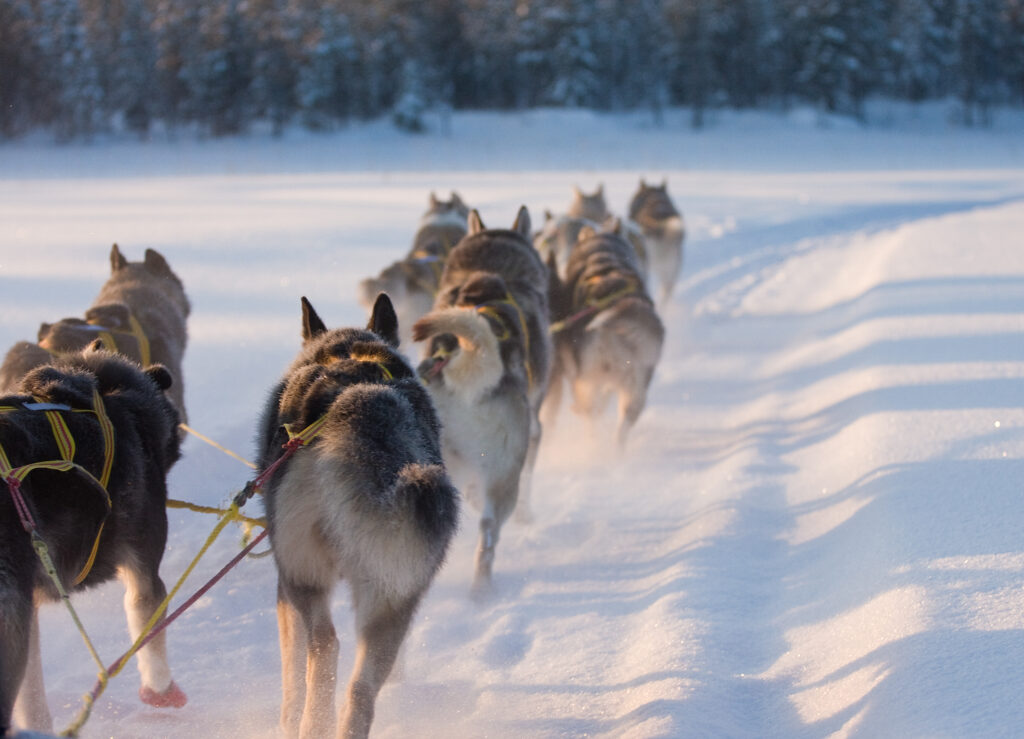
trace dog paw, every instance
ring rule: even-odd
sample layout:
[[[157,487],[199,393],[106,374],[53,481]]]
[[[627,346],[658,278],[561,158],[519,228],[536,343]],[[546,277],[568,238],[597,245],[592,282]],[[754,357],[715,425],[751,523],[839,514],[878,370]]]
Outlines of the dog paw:
[[[151,706],[162,708],[181,708],[187,703],[187,697],[181,689],[172,681],[166,690],[161,693],[157,692],[151,688],[143,686],[139,691],[139,697],[142,702]]]

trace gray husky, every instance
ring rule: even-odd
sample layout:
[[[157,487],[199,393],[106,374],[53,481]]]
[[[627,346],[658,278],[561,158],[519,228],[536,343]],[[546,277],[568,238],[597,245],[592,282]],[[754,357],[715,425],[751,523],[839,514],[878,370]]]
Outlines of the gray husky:
[[[582,192],[578,186],[573,186],[573,198],[567,211],[568,215],[574,218],[585,218],[593,222],[601,223],[611,215],[607,207],[604,195],[603,184],[599,184],[596,191],[589,195]]]
[[[335,734],[335,690],[339,646],[330,614],[330,592],[342,576],[350,585],[358,635],[357,652],[346,705],[337,728],[337,737],[366,737],[371,726],[376,697],[392,666],[419,602],[442,563],[458,520],[458,493],[450,483],[442,463],[438,421],[428,394],[398,349],[397,319],[389,299],[383,294],[376,300],[367,329],[327,329],[308,301],[303,297],[303,348],[269,398],[262,417],[260,455],[264,468],[277,460],[290,433],[322,421],[320,434],[275,472],[265,490],[269,533],[278,570],[278,606],[283,688],[281,723],[287,736],[319,739]]]
[[[67,591],[87,589],[118,576],[126,586],[124,602],[132,638],[136,638],[167,593],[158,572],[167,537],[166,474],[179,455],[178,413],[165,394],[173,379],[160,364],[143,369],[108,351],[92,348],[33,369],[24,376],[17,393],[0,398],[0,442],[11,468],[69,458],[77,465],[65,473],[45,468],[28,471],[19,489]],[[58,590],[45,573],[17,511],[8,471],[0,482],[0,736],[13,724],[39,731],[53,731],[45,695],[40,654],[37,603],[59,600]],[[149,705],[182,707],[187,699],[173,681],[167,662],[165,637],[162,633],[137,654],[142,683],[140,698]],[[74,440],[73,448],[66,456],[59,451],[57,440],[60,427]],[[96,545],[92,567],[87,564]],[[112,428],[112,439],[103,430]]]
[[[594,421],[603,410],[609,395],[618,395],[618,417],[617,440],[620,448],[625,446],[627,435],[645,406],[647,390],[662,349],[664,328],[647,293],[633,250],[621,234],[620,224],[614,222],[608,231],[597,234],[585,228],[569,259],[565,281],[552,285],[550,300],[555,342],[555,358],[550,389],[544,410],[545,418],[550,424],[558,410],[564,381],[570,385],[576,411]]]
[[[603,224],[618,224],[614,227],[621,230],[621,235],[632,245],[642,275],[646,278],[648,267],[648,259],[645,238],[639,226],[628,219],[624,220],[609,216],[600,223],[585,218],[566,215],[555,216],[549,211],[545,211],[545,221],[543,227],[533,237],[534,246],[546,264],[551,264],[548,258],[553,257],[558,276],[564,280],[570,254],[579,240],[579,235],[582,230],[589,227],[595,231],[599,230]]]
[[[359,286],[360,302],[369,309],[380,292],[388,294],[392,301],[399,319],[401,346],[407,353],[412,345],[410,328],[415,321],[431,309],[447,255],[465,234],[469,210],[457,193],[453,192],[449,201],[439,200],[434,193],[430,194],[429,207],[422,217],[411,248],[404,258],[389,265],[377,277],[364,279]]]
[[[111,275],[82,319],[66,318],[53,324],[43,323],[38,332],[38,345],[20,341],[10,349],[0,369],[0,391],[11,391],[29,369],[52,361],[54,355],[79,351],[100,338],[106,348],[121,354],[143,366],[155,363],[164,365],[175,379],[169,393],[184,422],[186,418],[182,377],[182,364],[187,337],[185,324],[191,308],[182,283],[159,252],[147,248],[142,262],[129,262],[114,243],[110,255]]]
[[[475,567],[474,592],[483,595],[490,586],[495,550],[501,527],[519,503],[519,516],[527,519],[529,482],[541,435],[539,411],[547,387],[551,353],[548,329],[548,271],[530,244],[530,218],[525,206],[521,208],[511,230],[486,230],[476,210],[470,213],[468,234],[449,255],[434,310],[413,326],[415,341],[429,340],[419,372],[429,389],[442,419],[445,460],[458,481],[472,480],[469,490],[482,490],[482,515]]]
[[[667,192],[667,182],[663,181],[661,185],[649,185],[641,178],[639,189],[630,203],[629,217],[639,225],[646,239],[653,281],[657,280],[659,286],[658,303],[663,306],[669,299],[682,266],[685,229],[683,218],[673,204]]]

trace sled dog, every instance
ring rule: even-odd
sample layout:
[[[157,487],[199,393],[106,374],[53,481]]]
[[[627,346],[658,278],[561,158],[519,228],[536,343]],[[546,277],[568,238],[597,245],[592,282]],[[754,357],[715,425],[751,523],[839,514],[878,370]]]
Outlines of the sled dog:
[[[182,363],[187,338],[186,323],[190,308],[182,283],[159,252],[147,248],[142,262],[128,262],[115,243],[110,253],[111,275],[82,319],[66,318],[53,324],[43,323],[40,327],[36,345],[25,342],[16,343],[8,353],[0,370],[0,391],[12,390],[30,368],[51,362],[54,355],[79,351],[98,339],[102,340],[105,348],[123,355],[144,366],[154,363],[165,365],[175,380],[169,392],[184,422],[186,418],[182,377]]]
[[[519,503],[519,517],[528,518],[529,481],[542,432],[538,412],[547,387],[551,353],[548,331],[548,271],[529,242],[530,227],[528,210],[522,206],[511,230],[486,230],[476,210],[469,215],[468,234],[448,257],[434,309],[412,327],[415,341],[428,341],[419,372],[434,398],[443,426],[442,436],[446,463],[462,489],[483,494],[480,538],[475,561],[474,592],[482,596],[490,586],[496,546],[501,527]]]
[[[70,592],[89,588],[118,576],[126,586],[124,602],[133,641],[167,594],[158,572],[167,537],[166,474],[179,455],[178,412],[163,391],[171,387],[172,377],[161,364],[142,369],[123,358],[96,347],[91,347],[29,371],[22,379],[17,392],[0,398],[0,464],[4,469],[0,481],[0,736],[14,724],[37,731],[53,731],[42,677],[37,603],[59,599],[59,591],[44,571],[18,511],[18,490],[45,544],[64,588]],[[155,706],[181,707],[187,700],[173,680],[166,659],[166,640],[162,633],[138,653],[142,701]],[[67,472],[32,465],[69,460]]]
[[[457,193],[453,191],[449,200],[441,201],[431,192],[427,210],[422,217],[411,248],[404,258],[389,265],[377,277],[364,279],[359,286],[360,302],[369,309],[380,292],[388,294],[392,301],[399,319],[401,347],[407,354],[411,349],[411,327],[416,320],[431,309],[447,255],[465,234],[469,210]]]
[[[335,735],[335,689],[339,647],[330,613],[330,592],[342,576],[350,583],[358,640],[355,664],[336,736],[365,738],[370,730],[377,694],[388,675],[420,601],[442,563],[458,519],[458,493],[450,483],[442,463],[438,421],[427,391],[399,352],[396,316],[388,297],[382,294],[375,302],[367,329],[327,329],[308,301],[303,297],[303,348],[268,399],[261,422],[260,455],[264,469],[278,458],[290,434],[320,423],[320,434],[275,472],[264,491],[269,533],[279,576],[277,601],[282,667],[281,724],[286,736],[316,739]]]
[[[578,241],[580,231],[585,227],[589,227],[595,230],[599,228],[598,222],[580,217],[575,217],[565,214],[556,216],[549,211],[545,211],[545,221],[541,229],[533,236],[533,243],[545,264],[551,264],[548,259],[552,259],[559,276],[564,279],[565,271],[571,251]]]
[[[550,211],[545,211],[545,222],[540,231],[535,234],[533,243],[545,264],[549,264],[549,258],[553,255],[555,268],[559,277],[564,280],[569,257],[573,249],[578,242],[580,231],[587,227],[597,232],[603,226],[618,228],[623,236],[633,248],[640,274],[646,279],[648,264],[646,242],[640,227],[632,221],[609,216],[601,223],[584,218],[577,218],[567,215],[554,216]]]
[[[581,191],[578,186],[573,186],[573,198],[567,211],[568,215],[574,218],[584,218],[598,223],[602,222],[611,215],[605,202],[603,184],[599,184],[596,191],[592,194],[586,194]]]
[[[667,192],[667,182],[663,181],[661,185],[649,185],[641,178],[639,189],[630,203],[629,217],[639,225],[646,239],[652,276],[651,283],[658,282],[658,304],[663,305],[668,302],[682,266],[685,231],[684,220],[673,204]]]
[[[617,220],[609,224],[609,230],[597,234],[585,228],[569,259],[565,281],[553,285],[550,298],[555,349],[552,377],[544,413],[546,422],[552,422],[560,404],[564,382],[571,387],[574,410],[596,422],[610,394],[618,395],[617,443],[623,449],[629,432],[644,408],[648,386],[661,353],[665,331],[647,292],[632,249],[622,236],[621,227]]]

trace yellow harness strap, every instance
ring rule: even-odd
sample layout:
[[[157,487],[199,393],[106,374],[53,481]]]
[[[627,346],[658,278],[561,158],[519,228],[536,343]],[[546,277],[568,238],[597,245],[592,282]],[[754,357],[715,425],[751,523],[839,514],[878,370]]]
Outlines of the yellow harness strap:
[[[534,388],[534,380],[530,362],[530,338],[523,311],[511,293],[507,290],[505,298],[497,303],[513,306],[518,317],[523,337],[525,357],[524,362],[528,383],[530,389]],[[495,318],[503,328],[503,333],[497,337],[499,341],[507,340],[511,334],[510,330],[497,308],[493,305],[481,305],[476,308],[477,312]]]
[[[138,346],[141,366],[146,367],[151,364],[151,357],[149,341],[141,325],[133,314],[129,314],[129,321],[131,329],[128,331],[105,328],[90,320],[90,325],[96,326],[100,329],[98,333],[100,339],[107,350],[115,353],[119,351],[114,335],[115,333],[129,335],[135,338]]]
[[[0,444],[0,474],[4,479],[12,477],[22,482],[33,470],[46,469],[63,472],[77,470],[96,482],[103,493],[107,511],[99,527],[89,556],[81,571],[76,577],[74,585],[80,584],[88,575],[94,565],[106,518],[113,505],[107,489],[114,460],[114,429],[107,415],[99,391],[93,390],[93,409],[67,409],[76,412],[95,413],[104,441],[104,463],[98,479],[87,469],[74,461],[76,443],[59,409],[42,409],[50,425],[60,456],[59,460],[38,461],[16,467],[12,466],[5,450]],[[30,407],[0,406],[0,412],[9,412],[19,410],[34,410]]]

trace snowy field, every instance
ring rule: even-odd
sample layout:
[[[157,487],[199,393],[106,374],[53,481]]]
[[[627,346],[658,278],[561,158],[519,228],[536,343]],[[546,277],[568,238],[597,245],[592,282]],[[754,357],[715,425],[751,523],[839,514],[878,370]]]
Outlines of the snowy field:
[[[1019,737],[1024,721],[1024,114],[1004,111],[989,130],[950,129],[941,108],[882,108],[869,128],[812,114],[722,114],[702,133],[686,128],[686,113],[674,110],[660,129],[645,115],[613,116],[543,111],[521,115],[456,115],[450,136],[402,137],[383,123],[358,126],[325,137],[295,132],[282,139],[111,141],[59,147],[36,139],[0,146],[0,346],[34,337],[39,322],[82,314],[107,276],[111,242],[134,261],[147,246],[160,250],[183,279],[193,305],[186,362],[186,398],[193,426],[251,457],[258,407],[300,345],[300,295],[307,295],[330,326],[366,322],[354,286],[407,250],[429,192],[457,189],[491,227],[507,227],[523,202],[539,224],[544,209],[564,210],[574,183],[588,191],[603,182],[611,209],[623,211],[641,176],[667,182],[689,226],[683,280],[663,316],[669,335],[647,406],[623,459],[565,415],[543,444],[533,496],[534,524],[509,524],[498,550],[495,599],[479,605],[468,598],[477,514],[467,506],[460,534],[410,633],[404,678],[381,691],[374,731],[376,737]],[[273,563],[246,560],[168,631],[172,669],[191,701],[180,711],[142,706],[134,667],[110,684],[82,737],[275,737],[280,693]],[[44,669],[57,728],[68,725],[96,671],[63,609],[48,607],[42,617]],[[171,495],[206,504],[222,503],[249,478],[248,468],[191,438],[171,477]],[[101,654],[110,662],[128,645],[120,586],[115,582],[76,600]],[[164,580],[175,581],[215,523],[209,516],[172,510]],[[228,529],[184,591],[196,586],[238,550],[239,531]],[[351,664],[352,630],[346,589],[334,597],[344,677]]]

